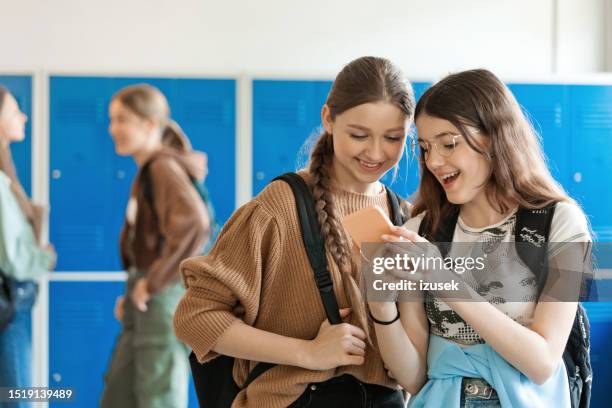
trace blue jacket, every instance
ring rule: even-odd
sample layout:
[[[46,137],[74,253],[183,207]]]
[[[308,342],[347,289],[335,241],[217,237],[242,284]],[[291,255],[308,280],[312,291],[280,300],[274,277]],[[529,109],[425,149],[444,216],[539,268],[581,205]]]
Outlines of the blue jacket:
[[[567,408],[571,407],[568,382],[565,366],[561,360],[555,373],[542,385],[537,385],[511,365],[488,344],[480,344],[463,348],[456,344],[435,335],[430,335],[428,354],[428,381],[417,395],[410,399],[409,407],[446,408],[459,407],[461,398],[461,383],[463,377],[482,378],[497,391],[502,408],[544,407]]]

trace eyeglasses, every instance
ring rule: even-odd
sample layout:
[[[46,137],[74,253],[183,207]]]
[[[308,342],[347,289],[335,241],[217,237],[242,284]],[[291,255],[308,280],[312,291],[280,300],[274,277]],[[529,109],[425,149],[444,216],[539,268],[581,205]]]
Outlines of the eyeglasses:
[[[435,148],[440,155],[444,157],[450,157],[453,153],[457,145],[457,139],[463,135],[458,134],[446,134],[437,138],[437,141],[432,143],[422,140],[413,140],[411,143],[411,147],[413,154],[417,159],[423,157],[426,162],[428,159],[432,148]]]

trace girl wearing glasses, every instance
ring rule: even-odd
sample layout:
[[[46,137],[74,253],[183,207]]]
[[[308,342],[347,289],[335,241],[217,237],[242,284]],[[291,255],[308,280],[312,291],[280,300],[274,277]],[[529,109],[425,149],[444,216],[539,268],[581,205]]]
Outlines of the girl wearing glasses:
[[[576,313],[577,303],[546,300],[550,292],[539,294],[536,280],[528,269],[515,262],[510,269],[490,262],[484,273],[462,281],[464,292],[477,301],[459,301],[444,297],[441,292],[424,292],[424,302],[369,303],[375,320],[390,323],[400,311],[404,324],[378,324],[376,328],[383,359],[400,384],[405,384],[408,391],[421,391],[411,399],[411,407],[485,407],[570,406],[568,381],[562,357]],[[448,256],[458,256],[465,245],[503,247],[504,242],[514,242],[518,208],[542,209],[556,204],[548,239],[551,244],[576,242],[586,260],[591,238],[587,221],[581,209],[552,177],[548,169],[537,137],[508,88],[493,74],[485,70],[471,70],[448,76],[427,90],[416,105],[415,118],[419,138],[413,145],[421,163],[421,182],[410,220],[391,235],[382,236],[388,242],[406,241],[426,243],[417,233],[422,222],[425,237],[434,237],[439,228],[451,228],[453,245]],[[520,294],[505,292],[506,287],[520,287]],[[458,219],[454,225],[443,225],[447,219]],[[550,268],[561,261],[549,257]],[[455,355],[461,355],[461,363],[453,364]],[[427,370],[423,351],[427,349]],[[414,372],[418,374],[415,387]]]

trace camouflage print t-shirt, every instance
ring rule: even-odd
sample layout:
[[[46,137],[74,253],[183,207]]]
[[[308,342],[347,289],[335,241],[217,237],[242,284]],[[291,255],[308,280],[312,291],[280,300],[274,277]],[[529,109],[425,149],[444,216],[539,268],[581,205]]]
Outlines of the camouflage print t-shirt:
[[[466,273],[463,278],[481,297],[514,320],[524,326],[529,326],[532,322],[538,295],[537,283],[533,272],[521,262],[513,262],[511,269],[502,259],[519,259],[514,245],[499,245],[503,243],[514,242],[516,219],[516,211],[514,211],[499,223],[482,228],[472,228],[466,225],[460,217],[456,225],[452,241],[462,245],[453,245],[449,254],[451,258],[463,256],[472,256],[474,248],[483,253],[490,254],[483,270]],[[453,341],[462,345],[472,345],[485,342],[478,333],[444,302],[426,293],[425,306],[431,333]],[[554,214],[549,235],[549,242],[566,242],[583,241],[590,236],[586,218],[578,206],[568,203],[559,203]],[[404,226],[413,231],[418,231],[423,214],[409,220]],[[508,299],[508,287],[520,289],[512,291],[512,299]],[[466,254],[468,247],[472,253]],[[500,259],[491,258],[492,255]]]

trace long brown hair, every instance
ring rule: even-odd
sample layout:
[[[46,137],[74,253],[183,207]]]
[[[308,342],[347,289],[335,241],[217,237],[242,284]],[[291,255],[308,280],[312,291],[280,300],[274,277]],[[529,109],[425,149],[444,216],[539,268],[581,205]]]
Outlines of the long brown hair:
[[[446,120],[458,129],[470,147],[476,151],[487,156],[491,163],[491,174],[486,186],[487,198],[493,207],[501,213],[507,212],[510,205],[518,205],[525,208],[541,208],[559,201],[573,202],[558,182],[551,176],[537,135],[508,87],[492,73],[482,68],[449,75],[428,89],[418,101],[415,111],[415,119],[424,114]],[[440,221],[459,211],[459,206],[449,202],[442,187],[435,177],[427,168],[422,152],[420,159],[421,179],[417,198],[412,212],[414,216],[427,210],[423,221],[426,226],[426,235],[432,235],[440,226]],[[489,153],[476,139],[469,129],[474,129],[489,140]]]
[[[335,79],[326,101],[332,119],[349,109],[365,103],[384,101],[396,106],[411,119],[415,103],[411,85],[404,77],[401,71],[387,59],[375,57],[362,57],[351,62],[342,69]],[[351,246],[335,213],[334,204],[331,192],[331,181],[330,169],[334,153],[332,135],[323,129],[311,153],[308,171],[313,177],[313,193],[316,205],[318,219],[327,249],[342,273],[344,287],[356,316],[365,319],[364,303],[360,296],[359,289],[351,275],[353,266]],[[368,332],[368,323],[364,320],[359,324]]]
[[[158,88],[145,83],[128,86],[123,88],[113,95],[112,100],[118,100],[123,105],[140,117],[143,118],[157,121],[163,127],[162,140],[162,144],[180,151],[191,151],[191,144],[187,136],[176,122],[170,119],[170,109],[166,98]]]
[[[41,243],[41,213],[42,209],[38,210],[27,195],[17,175],[10,147],[8,141],[3,141],[0,144],[0,169],[11,181],[11,189],[20,207],[26,218],[32,227],[37,242]],[[0,85],[0,114],[2,114],[3,107],[6,99],[10,93],[6,88]]]

